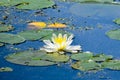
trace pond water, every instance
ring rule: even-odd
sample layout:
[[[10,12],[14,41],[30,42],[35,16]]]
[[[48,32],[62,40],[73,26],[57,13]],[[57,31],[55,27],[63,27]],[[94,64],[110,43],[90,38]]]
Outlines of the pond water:
[[[66,30],[74,34],[75,38],[72,44],[80,44],[82,47],[83,51],[90,51],[96,54],[103,53],[105,54],[114,56],[116,59],[120,59],[120,41],[118,40],[114,40],[109,38],[104,34],[108,31],[114,29],[119,29],[120,27],[120,26],[114,23],[113,20],[117,18],[120,18],[120,12],[119,14],[120,9],[120,5],[99,4],[83,4],[72,2],[56,2],[57,8],[49,8],[41,10],[33,11],[35,10],[25,10],[23,11],[12,8],[2,7],[0,7],[0,16],[8,16],[8,17],[5,21],[4,19],[0,17],[0,20],[5,22],[7,24],[12,24],[15,28],[15,30],[9,32],[9,33],[13,33],[15,34],[23,30],[27,30],[27,22],[32,21],[56,22],[58,22],[65,23],[70,26],[75,26],[73,27],[67,28]],[[9,54],[12,53],[19,51],[28,50],[26,49],[33,48],[38,49],[44,45],[44,43],[39,41],[27,41],[23,43],[16,45],[10,45],[8,44],[2,47],[0,47],[0,67],[8,66],[9,67],[13,68],[13,72],[4,72],[0,73],[0,79],[3,80],[119,80],[120,78],[120,71],[114,70],[106,69],[96,72],[84,72],[77,70],[72,69],[69,64],[62,64],[57,66],[39,67],[32,67],[19,65],[10,63],[5,60],[4,57]],[[16,50],[17,47],[20,50]],[[6,13],[7,10],[9,14]],[[41,13],[42,14],[37,14],[37,13]]]

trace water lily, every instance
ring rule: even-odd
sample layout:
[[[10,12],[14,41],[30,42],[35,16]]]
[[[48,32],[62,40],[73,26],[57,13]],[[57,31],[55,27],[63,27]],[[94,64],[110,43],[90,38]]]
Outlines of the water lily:
[[[46,27],[46,23],[44,22],[32,22],[28,24],[29,27],[34,29],[35,28],[39,28],[37,29],[41,28],[39,29],[44,28]]]
[[[57,37],[56,33],[55,35],[54,33],[51,40],[43,40],[43,41],[46,45],[45,44],[43,48],[40,49],[45,51],[48,52],[61,52],[59,53],[63,52],[67,51],[65,52],[70,52],[75,53],[81,50],[81,46],[79,45],[73,46],[69,45],[71,44],[73,40],[71,39],[73,39],[73,35],[71,35],[68,37],[67,38],[67,34],[62,35],[60,32]]]
[[[56,22],[54,23],[50,24],[49,23],[48,28],[66,28],[68,26],[66,25],[61,23]]]

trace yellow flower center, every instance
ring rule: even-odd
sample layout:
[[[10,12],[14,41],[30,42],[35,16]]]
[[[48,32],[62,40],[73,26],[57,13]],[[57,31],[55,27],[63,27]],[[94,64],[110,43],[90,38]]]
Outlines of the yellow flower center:
[[[54,39],[54,43],[58,45],[58,51],[62,51],[66,48],[66,44],[67,38],[65,37],[59,36],[55,38]]]

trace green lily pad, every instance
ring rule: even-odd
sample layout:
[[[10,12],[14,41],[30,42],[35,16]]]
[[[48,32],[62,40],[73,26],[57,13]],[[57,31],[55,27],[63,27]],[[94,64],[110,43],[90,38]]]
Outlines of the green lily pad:
[[[104,2],[111,3],[115,1],[113,0],[75,0],[77,1],[86,3],[91,2],[102,3],[106,3]]]
[[[103,61],[102,66],[105,68],[107,68],[115,70],[120,70],[120,60],[112,60],[104,62]]]
[[[53,30],[45,30],[41,29],[43,30],[29,30],[23,31],[17,34],[23,37],[27,40],[37,40],[44,37],[48,36],[48,35],[53,33]]]
[[[16,44],[24,42],[26,40],[24,38],[18,35],[11,34],[5,33],[0,33],[0,42],[12,44]]]
[[[113,59],[113,56],[110,55],[100,54],[95,56],[91,59],[95,61],[100,62]]]
[[[31,66],[47,66],[56,64],[57,63],[45,60],[40,59],[40,57],[46,54],[46,52],[42,51],[35,51],[30,50],[26,51],[20,52],[12,54],[11,54],[5,57],[6,60],[12,63],[24,65]],[[38,58],[39,56],[39,59],[36,59],[36,56]]]
[[[13,69],[9,67],[1,67],[0,70],[0,72],[9,72],[13,71]]]
[[[0,43],[0,47],[4,45],[3,43]]]
[[[0,6],[13,6],[18,4],[22,2],[19,0],[20,1],[14,0],[0,0]]]
[[[2,32],[9,31],[15,29],[10,25],[0,25],[0,32]]]
[[[120,10],[120,6],[118,5],[103,4],[93,4],[95,3],[88,4],[76,3],[78,4],[74,4],[69,8],[71,9],[69,9],[72,14],[83,17],[97,17],[95,16],[103,18],[106,17],[113,16],[115,14],[116,17],[119,16],[119,12],[118,11]]]
[[[120,25],[120,18],[118,18],[112,21],[114,22],[119,25]]]
[[[105,34],[110,38],[113,39],[120,40],[120,29],[116,29],[114,30],[109,31]]]
[[[60,33],[63,34],[61,35],[67,34],[69,37],[71,33],[68,32],[63,30],[55,30],[54,32],[42,38],[41,40],[51,40],[52,35],[53,33],[57,35]]]
[[[71,57],[71,59],[83,61],[84,60],[88,60],[92,58],[93,57],[93,53],[89,52],[91,53],[84,52],[83,52],[76,54],[72,54]]]
[[[77,61],[79,62],[74,62],[76,63],[72,64],[72,68],[77,69],[83,71],[96,71],[101,69],[101,65],[100,64],[93,61]]]
[[[69,56],[63,54],[55,53],[50,53],[46,54],[40,57],[40,59],[45,60],[47,60],[55,62],[67,62],[69,60]]]
[[[15,6],[19,9],[32,9],[33,10],[40,9],[52,6],[53,4],[54,6],[54,2],[51,0],[0,0],[0,5],[3,6]]]
[[[63,2],[69,1],[74,2],[87,3],[113,3],[115,1],[113,0],[58,0],[61,1],[65,1]]]

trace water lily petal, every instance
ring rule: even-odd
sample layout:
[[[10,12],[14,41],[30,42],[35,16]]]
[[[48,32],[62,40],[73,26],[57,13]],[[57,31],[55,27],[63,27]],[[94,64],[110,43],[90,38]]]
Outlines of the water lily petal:
[[[56,52],[56,50],[48,48],[40,48],[40,50],[43,50],[47,52]]]
[[[68,40],[68,41],[73,39],[74,35],[73,34],[69,36],[67,40]]]
[[[47,45],[52,47],[53,46],[55,45],[49,40],[43,40],[43,42]]]
[[[60,32],[58,35],[58,38],[62,38],[62,34]]]
[[[66,42],[66,46],[69,46],[73,41],[74,40],[70,40]]]
[[[72,51],[78,50],[82,50],[81,47],[82,46],[77,45],[75,46],[69,46],[65,49],[67,50]]]

